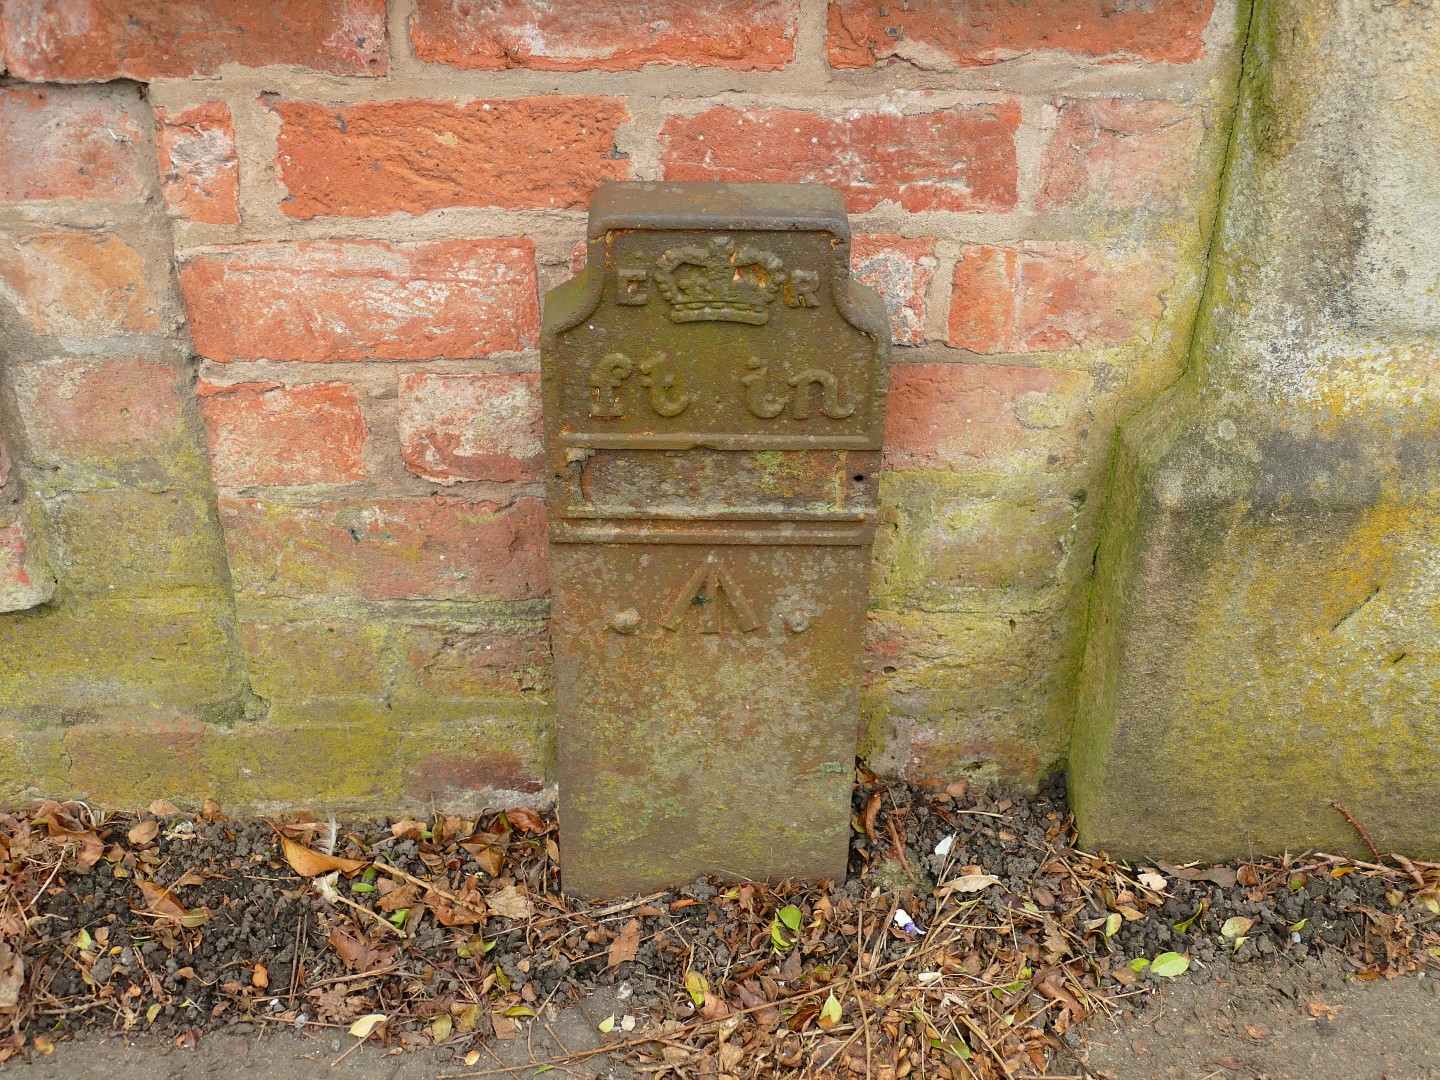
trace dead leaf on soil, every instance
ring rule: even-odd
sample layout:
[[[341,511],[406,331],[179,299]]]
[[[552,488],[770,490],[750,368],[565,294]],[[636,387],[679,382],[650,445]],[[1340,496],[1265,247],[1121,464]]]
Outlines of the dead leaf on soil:
[[[471,853],[482,870],[493,878],[499,875],[503,866],[505,854],[509,841],[509,834],[505,832],[486,832],[475,834],[461,842],[460,846]]]
[[[533,916],[534,910],[532,901],[512,883],[485,897],[487,907],[497,915],[513,920],[522,921]]]
[[[348,859],[319,852],[298,843],[282,835],[281,839],[286,860],[294,871],[302,877],[311,878],[320,876],[338,870],[348,878],[365,869],[370,864],[363,860]]]
[[[608,966],[615,967],[622,963],[633,961],[637,956],[641,934],[641,922],[633,918],[624,924],[611,944],[608,953]]]
[[[24,961],[20,953],[12,949],[9,944],[0,941],[0,1010],[12,1010],[18,1007],[19,995],[24,983]]]
[[[1317,1001],[1307,1006],[1307,1011],[1311,1017],[1330,1021],[1334,1020],[1343,1007],[1328,1005]]]
[[[154,841],[159,831],[159,821],[151,819],[139,822],[128,831],[127,838],[132,845],[144,847]]]
[[[505,811],[505,816],[512,825],[528,833],[537,834],[544,832],[546,828],[544,821],[539,815],[532,811],[524,808],[513,808]]]

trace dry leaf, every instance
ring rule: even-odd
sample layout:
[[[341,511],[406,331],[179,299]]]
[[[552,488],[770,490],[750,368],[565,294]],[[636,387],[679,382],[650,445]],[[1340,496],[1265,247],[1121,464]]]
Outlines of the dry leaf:
[[[12,949],[8,943],[0,942],[0,1009],[11,1010],[17,1008],[20,992],[24,983],[24,965],[23,958],[19,952]]]
[[[387,1015],[382,1013],[370,1013],[356,1019],[349,1029],[349,1034],[354,1037],[363,1041],[380,1025],[388,1019]]]
[[[534,911],[532,901],[513,884],[496,891],[485,898],[487,907],[494,913],[500,916],[514,920],[521,921],[531,918]]]
[[[185,908],[173,895],[170,889],[163,888],[148,880],[137,880],[144,898],[146,911],[156,915],[179,920],[187,917],[189,913]]]
[[[492,1016],[492,1022],[496,1039],[504,1041],[514,1040],[520,1027],[517,1022],[501,1014],[497,1013]]]
[[[1333,1021],[1344,1006],[1333,1006],[1317,1001],[1307,1006],[1307,1011],[1313,1018]]]
[[[392,823],[391,828],[392,836],[397,839],[409,839],[418,842],[422,841],[424,832],[429,831],[423,822],[412,819],[403,819]]]
[[[348,859],[319,852],[298,843],[282,835],[281,839],[286,860],[294,871],[302,877],[312,878],[337,870],[349,877],[365,869],[370,864],[363,860]]]
[[[145,846],[155,840],[159,831],[159,822],[153,819],[139,822],[128,831],[127,838],[131,844],[138,846]]]
[[[257,963],[252,974],[252,985],[257,988],[263,990],[269,986],[269,981],[268,970],[264,964]]]
[[[945,883],[940,889],[940,893],[969,893],[981,891],[991,886],[1000,884],[999,879],[991,875],[983,874],[968,874]]]
[[[418,898],[419,892],[418,887],[411,883],[406,883],[401,886],[393,888],[378,899],[377,906],[383,911],[389,913],[414,906]],[[382,882],[389,883],[389,879],[381,878]]]
[[[168,800],[162,799],[157,799],[149,805],[148,811],[157,818],[162,818],[178,816],[182,814],[181,810]]]
[[[484,898],[473,880],[452,899],[440,893],[433,887],[427,890],[423,899],[425,906],[432,912],[439,923],[445,927],[464,926],[484,926],[486,906]]]
[[[621,963],[633,961],[637,955],[641,936],[641,922],[633,918],[623,925],[609,948],[608,963],[610,967],[616,967]]]
[[[532,811],[524,808],[513,808],[504,813],[511,825],[529,833],[536,834],[544,832],[546,828],[544,821],[539,815]]]
[[[461,842],[460,846],[471,853],[482,870],[493,878],[499,875],[503,866],[505,853],[509,840],[509,833],[477,833]]]

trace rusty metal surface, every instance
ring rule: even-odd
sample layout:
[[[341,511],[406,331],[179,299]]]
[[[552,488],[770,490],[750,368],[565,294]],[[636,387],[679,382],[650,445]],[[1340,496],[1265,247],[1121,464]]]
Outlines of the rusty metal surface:
[[[546,297],[542,359],[550,517],[564,885],[572,894],[608,896],[684,882],[703,874],[756,878],[843,876],[848,839],[848,797],[858,721],[859,670],[888,360],[888,328],[878,296],[848,278],[849,234],[840,197],[822,186],[616,183],[599,189],[592,203],[587,268]]]

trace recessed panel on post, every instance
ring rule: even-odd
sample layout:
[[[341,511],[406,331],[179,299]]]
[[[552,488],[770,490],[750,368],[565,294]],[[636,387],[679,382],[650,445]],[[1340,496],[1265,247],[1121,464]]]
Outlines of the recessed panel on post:
[[[591,201],[586,269],[546,296],[542,350],[564,885],[573,894],[601,897],[674,885],[705,875],[756,879],[844,877],[849,839],[849,799],[857,734],[860,669],[887,379],[889,327],[880,297],[849,277],[849,231],[841,197],[824,186],[625,183],[602,186]]]

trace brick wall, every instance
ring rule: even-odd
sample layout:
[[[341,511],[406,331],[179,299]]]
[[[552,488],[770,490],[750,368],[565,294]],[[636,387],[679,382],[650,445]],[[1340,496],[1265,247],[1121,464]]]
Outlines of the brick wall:
[[[575,270],[589,192],[606,179],[821,181],[842,191],[853,219],[855,271],[886,298],[896,347],[865,705],[865,753],[887,770],[1037,780],[1063,762],[1085,622],[1086,596],[1115,424],[1177,378],[1191,331],[1235,87],[1237,17],[1233,0],[1056,0],[1049,4],[746,0],[562,7],[525,0],[319,0],[303,5],[147,0],[31,0],[0,6],[0,141],[0,323],[0,610],[0,736],[0,793],[83,791],[100,799],[209,793],[247,804],[319,799],[353,808],[541,789],[551,781],[544,502],[537,478],[539,297]]]

